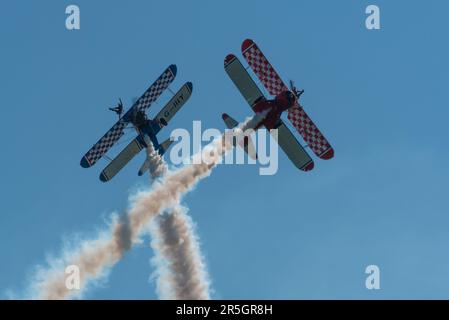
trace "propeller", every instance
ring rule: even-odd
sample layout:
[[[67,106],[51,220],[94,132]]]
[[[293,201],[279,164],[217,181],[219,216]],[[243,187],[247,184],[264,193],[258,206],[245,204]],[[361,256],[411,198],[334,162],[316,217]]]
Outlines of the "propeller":
[[[293,80],[289,80],[290,88],[290,90],[294,93],[297,98],[298,100],[299,98],[304,92],[304,90],[298,90],[295,85]]]
[[[294,81],[293,80],[289,80],[290,88],[293,92],[294,91],[296,90],[294,83]]]

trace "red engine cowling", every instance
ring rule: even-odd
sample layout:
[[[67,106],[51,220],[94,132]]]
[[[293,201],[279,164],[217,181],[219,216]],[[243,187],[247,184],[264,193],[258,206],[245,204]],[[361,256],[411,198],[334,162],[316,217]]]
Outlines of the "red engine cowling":
[[[296,102],[296,98],[294,94],[290,91],[284,91],[282,92],[276,96],[274,101],[277,108],[281,113],[287,110],[292,107],[295,103]]]

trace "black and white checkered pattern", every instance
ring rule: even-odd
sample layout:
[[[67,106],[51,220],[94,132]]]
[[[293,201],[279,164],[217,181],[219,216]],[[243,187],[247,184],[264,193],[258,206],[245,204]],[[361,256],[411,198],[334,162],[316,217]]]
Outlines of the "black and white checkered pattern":
[[[84,157],[90,167],[94,164],[118,141],[124,133],[124,129],[129,121],[129,115],[135,111],[133,110],[144,111],[149,108],[152,103],[156,100],[169,85],[174,80],[175,76],[169,66],[136,102],[130,110],[88,151]]]
[[[86,153],[85,157],[89,164],[91,166],[97,162],[120,138],[124,133],[124,129],[127,124],[127,122],[120,120]]]
[[[278,74],[256,44],[252,40],[248,39],[243,42],[242,47],[242,53],[249,65],[271,95],[275,96],[283,91],[288,90],[287,86],[283,82]],[[329,159],[333,154],[333,150],[331,146],[324,136],[299,104],[296,102],[295,106],[288,110],[288,118],[315,154],[322,159]]]
[[[137,101],[133,107],[133,108],[137,108],[138,111],[144,111],[149,108],[154,101],[162,94],[165,89],[167,89],[170,84],[174,79],[174,75],[172,73],[170,69],[167,69],[147,90]]]

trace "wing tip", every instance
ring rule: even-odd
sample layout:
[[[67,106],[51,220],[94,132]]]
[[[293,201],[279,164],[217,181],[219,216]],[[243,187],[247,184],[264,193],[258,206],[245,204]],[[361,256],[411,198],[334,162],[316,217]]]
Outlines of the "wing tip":
[[[80,163],[81,167],[85,168],[89,168],[91,165],[85,155],[81,160]]]
[[[334,150],[331,146],[326,152],[321,155],[320,156],[321,159],[326,160],[332,159],[334,156]]]
[[[176,64],[172,64],[167,68],[172,72],[173,76],[176,76],[177,72],[177,68]]]
[[[103,172],[102,171],[99,177],[102,182],[106,182],[110,180],[109,179],[105,173]]]
[[[250,48],[254,43],[254,41],[253,40],[248,38],[249,39],[245,39],[242,43],[241,49],[243,53],[244,52]]]
[[[230,117],[227,113],[222,113],[222,119],[225,121]]]
[[[186,83],[186,85],[191,93],[193,90],[193,83],[189,81],[189,82]]]
[[[311,171],[314,167],[314,162],[312,161],[310,162],[301,168],[301,170],[305,171],[308,172],[306,171]]]
[[[236,57],[234,54],[228,54],[225,58],[224,63],[225,67],[233,61]]]

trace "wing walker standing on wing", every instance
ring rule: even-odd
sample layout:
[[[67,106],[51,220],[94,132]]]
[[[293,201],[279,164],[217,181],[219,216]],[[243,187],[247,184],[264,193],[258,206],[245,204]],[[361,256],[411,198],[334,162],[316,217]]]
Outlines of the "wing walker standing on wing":
[[[267,99],[235,55],[229,54],[224,60],[224,69],[255,113],[267,112],[266,116],[256,129],[263,126],[269,130],[278,129],[277,142],[295,166],[304,171],[311,171],[314,167],[313,160],[287,127],[281,118],[282,113],[287,111],[289,120],[296,129],[313,152],[320,158],[325,160],[330,159],[334,156],[334,151],[330,144],[299,103],[299,99],[305,90],[297,90],[292,80],[289,88],[287,87],[259,48],[252,40],[248,39],[242,43],[242,54],[252,70],[262,83],[273,99]],[[236,126],[238,122],[225,113],[221,116],[229,129]],[[247,150],[253,149],[251,139],[245,145],[245,150],[251,155]]]
[[[186,82],[179,90],[161,110],[154,119],[149,119],[145,113],[148,109],[169,86],[176,76],[177,70],[176,65],[170,65],[133,105],[127,112],[123,114],[123,104],[121,99],[116,107],[108,109],[117,113],[120,119],[117,122],[81,159],[80,165],[85,168],[91,167],[108,152],[111,147],[123,136],[125,128],[130,124],[134,127],[138,135],[112,160],[100,174],[100,180],[104,182],[108,181],[114,177],[128,162],[144,148],[148,148],[151,143],[162,156],[172,143],[170,138],[161,143],[158,142],[157,135],[162,128],[167,125],[172,118],[181,108],[191,95],[193,87],[191,82]],[[149,169],[150,161],[147,156],[146,160],[137,174],[141,175]]]

